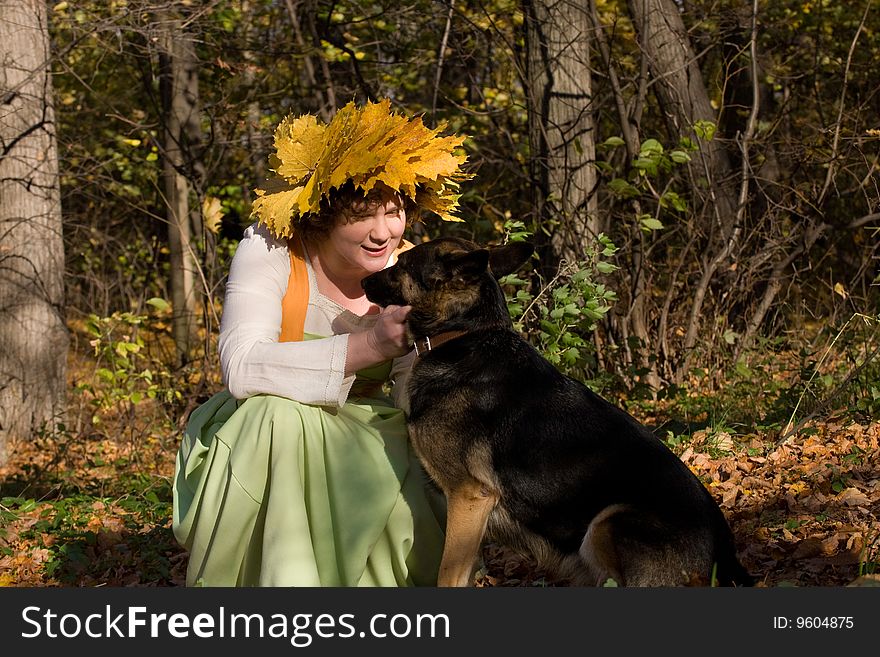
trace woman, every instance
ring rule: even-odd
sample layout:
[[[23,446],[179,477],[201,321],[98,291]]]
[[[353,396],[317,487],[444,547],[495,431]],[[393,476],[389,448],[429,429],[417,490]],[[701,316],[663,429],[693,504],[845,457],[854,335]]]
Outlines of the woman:
[[[392,113],[388,100],[359,108],[349,103],[326,127],[310,116],[285,119],[275,132],[276,153],[269,160],[276,177],[266,183],[253,207],[257,222],[247,229],[231,263],[221,322],[219,352],[225,387],[191,415],[177,458],[174,486],[174,531],[178,541],[189,550],[187,586],[402,586],[435,584],[443,540],[442,505],[432,498],[424,475],[407,440],[403,412],[396,407],[412,358],[403,325],[409,308],[377,308],[367,300],[359,283],[364,277],[393,263],[410,215],[420,207],[452,219],[464,157],[453,153],[464,138],[442,137],[413,120]]]

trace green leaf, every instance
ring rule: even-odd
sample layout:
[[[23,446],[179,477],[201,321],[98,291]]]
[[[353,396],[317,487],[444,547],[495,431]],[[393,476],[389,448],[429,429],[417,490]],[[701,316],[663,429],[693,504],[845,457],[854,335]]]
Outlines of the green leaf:
[[[152,307],[161,312],[168,310],[170,308],[170,304],[165,300],[161,298],[157,297],[152,297],[145,302]]]
[[[580,355],[580,351],[574,347],[570,347],[565,350],[562,354],[562,358],[570,365],[575,364],[578,360]]]
[[[654,217],[647,215],[643,215],[640,219],[640,224],[643,229],[650,231],[659,230],[664,228],[664,224]]]
[[[640,156],[643,156],[653,154],[661,154],[665,151],[662,145],[657,139],[647,139],[642,144],[640,150]]]
[[[682,212],[686,211],[687,207],[687,202],[675,192],[668,191],[663,194],[660,199],[660,203],[662,207],[672,207],[676,210]]]
[[[679,139],[679,146],[685,150],[694,151],[698,149],[697,145],[695,144],[693,140],[686,136]]]
[[[551,322],[542,319],[539,323],[543,330],[547,332],[548,337],[554,337],[559,334],[559,329],[556,325]]]
[[[107,382],[111,382],[115,380],[115,374],[107,368],[100,368],[96,371],[96,375],[103,380]]]
[[[637,197],[640,193],[638,189],[625,180],[620,178],[616,178],[611,180],[608,184],[609,188],[615,195],[626,198]]]
[[[705,141],[711,141],[714,136],[716,130],[716,126],[712,121],[700,120],[695,123],[693,127],[696,135],[701,139]]]
[[[657,164],[655,160],[643,157],[640,157],[634,160],[632,164],[634,168],[651,172],[651,173],[655,173],[657,168]]]

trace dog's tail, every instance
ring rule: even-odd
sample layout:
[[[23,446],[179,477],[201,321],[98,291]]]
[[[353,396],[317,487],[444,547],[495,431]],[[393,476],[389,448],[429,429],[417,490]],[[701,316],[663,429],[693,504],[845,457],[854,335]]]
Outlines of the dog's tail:
[[[731,555],[722,559],[717,563],[716,578],[717,584],[721,586],[750,587],[754,585],[755,581],[753,577],[745,568],[735,555]]]
[[[735,538],[728,522],[719,509],[716,515],[715,534],[715,560],[717,565],[715,578],[718,585],[723,586],[750,587],[754,585],[755,580],[742,564],[737,555]]]

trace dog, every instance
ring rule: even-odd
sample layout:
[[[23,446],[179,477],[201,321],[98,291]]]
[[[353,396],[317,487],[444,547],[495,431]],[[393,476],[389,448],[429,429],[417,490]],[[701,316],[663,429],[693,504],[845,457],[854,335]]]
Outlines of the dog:
[[[461,238],[439,238],[402,252],[394,265],[366,277],[361,284],[369,301],[381,305],[411,306],[406,325],[418,354],[407,379],[405,411],[409,437],[428,475],[444,493],[447,503],[446,535],[437,586],[471,586],[484,539],[533,556],[541,566],[573,586],[750,586],[754,582],[737,557],[731,527],[710,493],[684,463],[644,425],[576,380],[564,375],[514,330],[498,278],[518,270],[530,259],[535,247],[522,241],[486,249]]]

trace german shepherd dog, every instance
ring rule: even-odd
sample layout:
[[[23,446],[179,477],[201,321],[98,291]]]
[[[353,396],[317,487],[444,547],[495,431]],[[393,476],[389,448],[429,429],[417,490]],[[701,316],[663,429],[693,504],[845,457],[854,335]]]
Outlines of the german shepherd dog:
[[[406,384],[408,433],[426,471],[447,499],[446,539],[438,579],[439,586],[470,586],[484,538],[532,556],[548,571],[577,587],[615,584],[620,586],[751,585],[753,581],[736,556],[733,534],[722,512],[703,484],[650,430],[576,380],[562,374],[513,329],[498,278],[519,269],[530,258],[534,247],[522,242],[487,249],[459,238],[442,238],[418,245],[400,255],[396,264],[362,280],[367,298],[378,305],[411,305],[407,325],[418,354]]]

